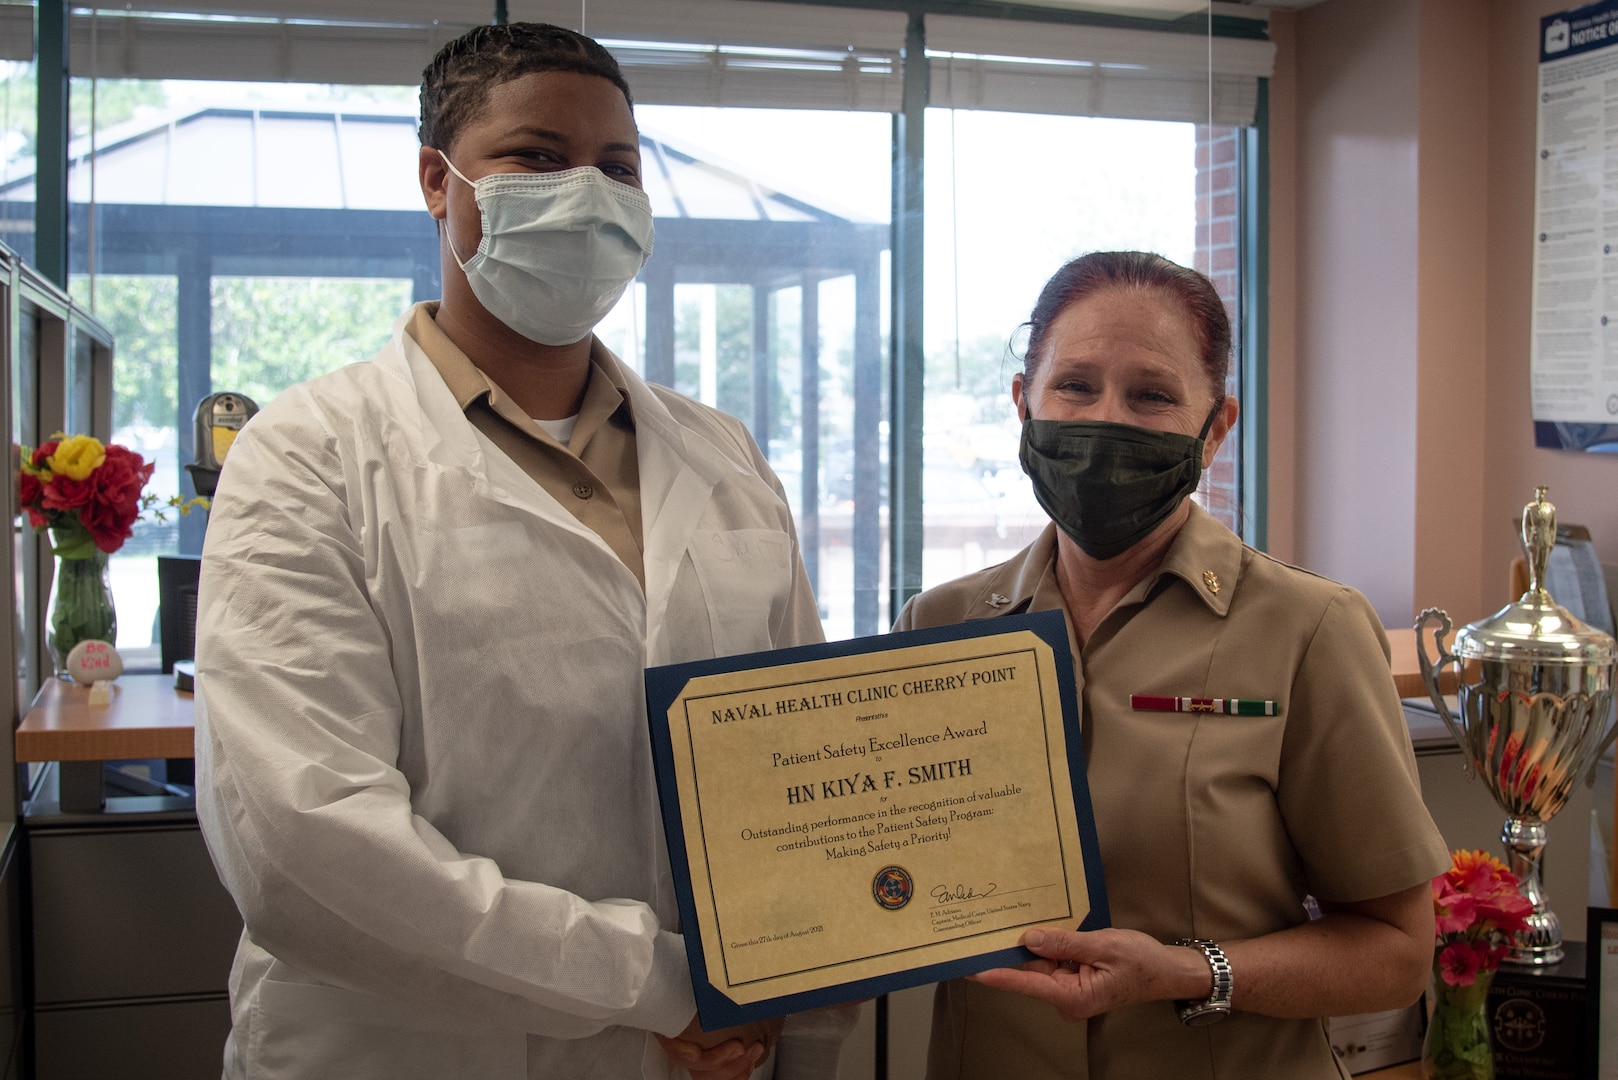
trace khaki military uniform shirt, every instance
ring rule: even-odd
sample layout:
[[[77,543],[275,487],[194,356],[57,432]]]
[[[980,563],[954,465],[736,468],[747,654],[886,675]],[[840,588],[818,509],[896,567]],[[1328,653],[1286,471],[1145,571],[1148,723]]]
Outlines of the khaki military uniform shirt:
[[[1448,867],[1448,853],[1420,797],[1413,752],[1389,670],[1387,641],[1371,605],[1352,589],[1275,561],[1247,546],[1195,505],[1161,565],[1109,614],[1074,658],[1089,783],[1113,925],[1144,931],[1166,943],[1185,936],[1233,941],[1273,932],[1307,921],[1304,896],[1347,903],[1387,895],[1421,884]],[[960,980],[938,987],[928,1071],[929,1080],[1006,1077],[1111,1080],[1310,1080],[1348,1076],[1330,1049],[1325,1020],[1278,1019],[1237,1011],[1226,1023],[1194,1029],[1181,1025],[1167,1000],[1123,1008],[1081,1024],[1068,1024],[1047,1004]],[[1056,532],[1054,525],[1012,560],[921,594],[904,607],[897,630],[1063,607],[1055,575]],[[1133,711],[1131,694],[1272,699],[1276,716]]]
[[[645,586],[639,476],[634,420],[623,377],[610,350],[592,337],[591,372],[570,442],[564,447],[522,410],[444,334],[435,322],[437,302],[417,303],[405,328],[436,368],[469,420],[582,524],[600,536]]]

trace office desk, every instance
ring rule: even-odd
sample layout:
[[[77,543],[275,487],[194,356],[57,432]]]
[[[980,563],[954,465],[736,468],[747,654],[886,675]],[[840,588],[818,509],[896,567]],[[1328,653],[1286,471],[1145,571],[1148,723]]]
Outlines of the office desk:
[[[1390,664],[1396,686],[1400,697],[1428,697],[1428,692],[1421,676],[1415,630],[1411,629],[1391,629],[1386,629],[1391,651]],[[1438,683],[1442,693],[1455,694],[1458,688],[1453,666],[1445,665],[1438,673]],[[1480,678],[1480,667],[1475,659],[1467,664],[1466,673],[1469,680]],[[1453,633],[1445,641],[1445,648],[1452,647]],[[1429,634],[1426,643],[1430,655],[1433,644]]]
[[[126,674],[115,681],[109,705],[90,705],[90,688],[55,678],[46,680],[15,734],[16,759],[20,762],[59,762],[59,799],[63,812],[95,813],[103,806],[102,764],[106,761],[148,758],[187,759],[194,756],[194,695],[174,690],[172,676],[157,674]]]
[[[54,804],[46,793],[30,800],[23,818],[31,870],[28,886],[33,956],[32,1021],[36,1080],[75,1080],[87,1076],[117,1076],[132,1080],[202,1080],[219,1075],[223,1044],[231,1026],[226,984],[241,925],[234,903],[214,872],[185,789],[169,797],[103,798],[103,762],[133,759],[190,759],[193,755],[193,696],[174,690],[172,675],[126,674],[115,682],[111,704],[91,707],[88,688],[52,678],[42,687],[14,737],[18,761],[57,763],[59,800]]]

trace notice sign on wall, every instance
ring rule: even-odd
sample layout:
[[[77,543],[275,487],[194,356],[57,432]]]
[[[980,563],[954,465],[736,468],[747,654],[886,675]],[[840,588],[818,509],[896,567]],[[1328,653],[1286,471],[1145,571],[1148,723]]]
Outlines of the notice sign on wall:
[[[1541,19],[1531,362],[1532,406],[1537,445],[1561,449],[1618,452],[1618,0],[1601,1]]]

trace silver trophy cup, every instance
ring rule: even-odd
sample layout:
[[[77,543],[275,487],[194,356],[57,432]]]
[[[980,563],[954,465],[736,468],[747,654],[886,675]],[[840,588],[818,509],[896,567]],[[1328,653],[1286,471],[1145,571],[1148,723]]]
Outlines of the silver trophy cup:
[[[1522,535],[1531,574],[1530,588],[1518,601],[1457,632],[1452,653],[1443,646],[1452,624],[1447,614],[1439,609],[1424,610],[1415,625],[1421,673],[1437,711],[1461,747],[1469,765],[1509,816],[1501,833],[1511,871],[1521,880],[1521,892],[1535,907],[1508,960],[1519,965],[1551,965],[1563,959],[1560,923],[1545,897],[1541,872],[1547,821],[1562,809],[1577,780],[1592,783],[1596,763],[1618,730],[1609,730],[1618,642],[1579,620],[1553,600],[1544,588],[1546,568],[1555,539],[1555,511],[1541,486],[1523,514]],[[1436,666],[1453,663],[1459,678],[1458,717],[1452,714],[1438,686]],[[1432,626],[1437,662],[1430,660],[1422,630]],[[1481,678],[1466,682],[1466,664],[1476,660]]]

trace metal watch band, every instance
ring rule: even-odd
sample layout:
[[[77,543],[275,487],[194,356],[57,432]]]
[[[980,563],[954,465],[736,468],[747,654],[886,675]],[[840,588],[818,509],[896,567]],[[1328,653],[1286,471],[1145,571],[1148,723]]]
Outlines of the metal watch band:
[[[1207,939],[1181,938],[1174,943],[1179,946],[1197,948],[1202,952],[1210,967],[1213,977],[1213,988],[1208,998],[1198,1001],[1175,1001],[1177,1016],[1182,1023],[1191,1026],[1201,1026],[1219,1022],[1227,1018],[1231,1010],[1233,971],[1228,959],[1218,944]]]

